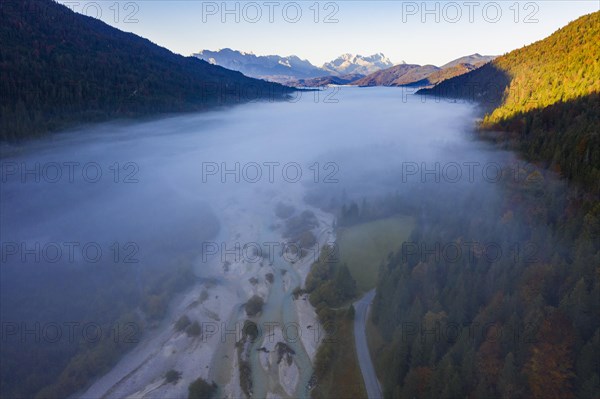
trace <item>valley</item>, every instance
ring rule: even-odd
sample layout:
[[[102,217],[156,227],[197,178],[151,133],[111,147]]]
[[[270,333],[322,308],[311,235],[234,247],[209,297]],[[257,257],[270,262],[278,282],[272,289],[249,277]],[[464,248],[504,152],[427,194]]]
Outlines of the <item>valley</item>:
[[[249,16],[249,9],[261,13],[260,3],[184,2],[176,7],[164,2],[70,4],[61,0],[6,0],[1,3],[0,99],[0,397],[12,398],[228,398],[232,399],[429,398],[595,399],[600,391],[600,189],[600,12],[591,2],[487,3],[480,21],[449,20],[448,12],[461,4],[395,2],[287,3],[278,21]],[[490,19],[489,8],[506,12]]]

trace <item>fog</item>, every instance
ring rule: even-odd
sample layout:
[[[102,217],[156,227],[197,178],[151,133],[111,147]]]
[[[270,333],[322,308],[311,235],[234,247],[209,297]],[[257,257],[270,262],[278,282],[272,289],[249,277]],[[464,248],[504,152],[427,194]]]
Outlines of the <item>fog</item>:
[[[499,151],[477,138],[473,131],[476,111],[473,105],[413,96],[398,88],[344,88],[319,92],[305,92],[288,101],[250,103],[216,111],[140,122],[120,121],[68,131],[15,147],[4,147],[2,157],[1,212],[2,260],[1,290],[2,322],[54,322],[110,319],[108,308],[117,313],[127,310],[127,301],[139,301],[154,283],[150,274],[166,276],[180,264],[189,264],[198,278],[220,277],[219,271],[201,260],[206,242],[221,242],[236,223],[246,223],[249,217],[261,219],[265,227],[277,222],[272,204],[273,198],[303,198],[307,206],[314,206],[335,214],[343,204],[397,195],[405,199],[404,213],[421,212],[436,206],[446,212],[457,211],[471,200],[486,201],[497,195],[497,167],[514,161],[510,153]]]

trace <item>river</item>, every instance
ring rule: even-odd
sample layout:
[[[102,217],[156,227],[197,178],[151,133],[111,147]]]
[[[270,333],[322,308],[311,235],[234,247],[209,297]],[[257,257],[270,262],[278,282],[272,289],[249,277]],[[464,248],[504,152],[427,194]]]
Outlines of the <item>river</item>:
[[[107,323],[117,314],[106,310],[113,304],[126,310],[128,301],[140,301],[152,291],[150,274],[171,273],[175,263],[190,263],[196,276],[230,288],[219,291],[206,284],[200,288],[215,294],[206,305],[219,315],[219,320],[242,321],[245,317],[242,305],[252,293],[264,297],[265,305],[256,323],[299,323],[291,291],[303,281],[310,263],[301,271],[296,263],[277,255],[272,262],[251,262],[254,247],[285,240],[285,218],[276,215],[277,206],[285,205],[294,216],[308,209],[321,222],[313,231],[333,231],[333,211],[345,203],[396,195],[411,199],[416,206],[422,200],[447,202],[477,192],[479,200],[495,195],[497,167],[511,160],[512,156],[476,139],[472,131],[477,113],[473,105],[416,96],[401,88],[340,88],[303,93],[285,102],[257,102],[209,112],[144,121],[120,121],[75,129],[14,147],[2,148],[1,232],[3,257],[1,287],[3,323],[63,323],[73,321]],[[166,367],[184,368],[191,363],[180,354],[159,361],[149,348],[128,353],[112,371],[92,385],[86,394],[99,393],[117,397],[146,391],[150,397],[168,394],[185,396],[188,384],[166,389],[158,383]],[[249,357],[255,396],[275,395],[307,398],[313,353],[299,340],[290,343],[298,373],[294,390],[287,394],[279,384],[276,371],[263,369],[260,358],[262,342],[252,344]],[[184,370],[182,381],[187,383],[200,376],[231,384],[232,342],[210,341],[198,370]],[[167,310],[167,322],[154,324],[145,342],[158,342],[163,348],[189,345],[173,334],[171,324],[186,310],[185,297]],[[122,379],[149,362],[157,363],[134,382],[124,384]],[[265,283],[266,267],[274,272],[274,282]],[[54,359],[58,365],[66,366],[69,356]],[[25,340],[19,350],[40,344]],[[19,353],[2,353],[5,361]],[[58,344],[42,340],[44,348]],[[248,282],[253,276],[260,280],[256,285]],[[331,239],[316,234],[321,243]],[[60,342],[68,349],[73,342]]]

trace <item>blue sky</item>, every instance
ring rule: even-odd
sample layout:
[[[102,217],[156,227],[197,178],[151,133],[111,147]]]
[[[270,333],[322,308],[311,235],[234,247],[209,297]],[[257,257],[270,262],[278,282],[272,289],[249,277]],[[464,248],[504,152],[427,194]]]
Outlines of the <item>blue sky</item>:
[[[104,0],[90,1],[60,1],[77,11],[92,16],[97,16],[105,22],[122,30],[133,32],[175,52],[188,55],[203,49],[215,50],[226,47],[257,54],[295,55],[319,65],[344,53],[368,55],[381,52],[395,63],[403,62],[440,65],[460,56],[475,53],[490,55],[501,54],[543,38],[580,16],[600,9],[600,0],[538,1],[349,1],[248,1],[232,2],[185,0],[148,0],[126,1]]]

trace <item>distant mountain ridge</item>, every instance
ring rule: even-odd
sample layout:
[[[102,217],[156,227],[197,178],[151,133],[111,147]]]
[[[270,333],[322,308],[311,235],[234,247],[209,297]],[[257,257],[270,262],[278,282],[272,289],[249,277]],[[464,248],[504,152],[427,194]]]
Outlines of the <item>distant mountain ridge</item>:
[[[392,62],[381,53],[367,56],[344,54],[332,61],[326,63],[321,67],[317,67],[307,60],[303,60],[296,56],[285,56],[272,55],[260,56],[250,53],[225,48],[216,51],[206,50],[193,54],[193,56],[215,65],[240,72],[247,76],[285,84],[290,84],[302,79],[320,78],[327,76],[338,77],[354,75],[366,75],[393,66]]]
[[[247,76],[261,79],[285,82],[291,79],[309,78],[321,76],[325,73],[323,70],[313,65],[308,60],[302,60],[296,56],[290,56],[284,57],[275,55],[259,56],[252,53],[246,53],[226,48],[216,51],[204,50],[192,55],[211,64],[240,72]]]
[[[423,66],[414,64],[401,64],[369,75],[352,83],[352,85],[363,86],[399,86],[406,85],[424,80],[433,73],[439,71],[438,67],[431,65],[427,65]]]
[[[461,57],[446,64],[441,67],[431,65],[403,64],[397,65],[390,68],[375,72],[351,83],[352,85],[363,86],[430,86],[455,76],[458,76],[476,69],[495,58],[495,56],[483,56],[479,54],[475,54],[467,56]]]
[[[431,86],[449,78],[463,74],[478,68],[497,57],[477,54],[460,57],[441,66],[408,64],[403,61],[399,64],[395,65],[382,53],[365,56],[349,54],[344,54],[332,61],[326,63],[321,67],[317,67],[307,60],[303,60],[296,56],[282,56],[274,55],[260,56],[250,53],[225,48],[217,51],[204,50],[192,55],[211,64],[241,72],[247,76],[284,84],[295,87],[320,87],[330,85],[387,86],[417,86],[424,87]]]

